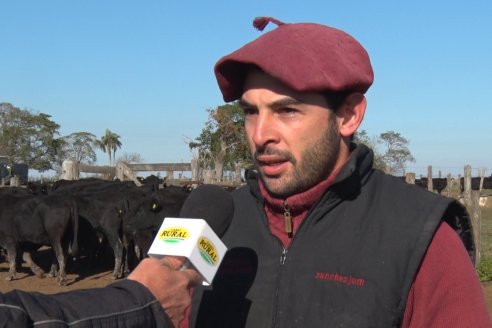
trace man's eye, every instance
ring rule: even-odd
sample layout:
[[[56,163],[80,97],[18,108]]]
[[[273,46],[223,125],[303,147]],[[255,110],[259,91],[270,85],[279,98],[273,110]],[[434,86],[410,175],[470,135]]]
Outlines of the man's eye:
[[[256,110],[252,108],[244,108],[243,111],[244,115],[247,116],[253,115],[257,113],[257,110]]]
[[[286,114],[293,114],[298,112],[298,110],[294,108],[288,107],[283,107],[278,110],[279,113]]]

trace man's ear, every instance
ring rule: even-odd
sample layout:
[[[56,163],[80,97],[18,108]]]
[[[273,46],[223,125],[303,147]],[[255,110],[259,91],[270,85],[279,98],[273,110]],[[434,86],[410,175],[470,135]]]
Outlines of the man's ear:
[[[339,123],[339,130],[342,137],[349,137],[354,134],[362,122],[365,112],[367,104],[366,98],[363,94],[359,93],[352,93],[347,96],[342,104],[339,108],[336,113]]]

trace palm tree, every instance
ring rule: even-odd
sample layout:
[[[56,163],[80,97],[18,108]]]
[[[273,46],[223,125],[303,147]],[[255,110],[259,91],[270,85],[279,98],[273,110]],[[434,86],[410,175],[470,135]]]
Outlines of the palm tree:
[[[115,154],[117,149],[121,148],[122,144],[120,140],[119,141],[120,136],[116,134],[113,134],[113,140],[111,150],[112,148],[113,154],[113,165],[116,165],[116,158]]]
[[[113,132],[112,132],[108,129],[106,129],[105,133],[106,134],[101,137],[101,139],[96,141],[96,146],[97,146],[106,153],[108,154],[109,158],[109,164],[110,166],[114,165],[113,160],[114,162],[116,150],[122,146],[119,135]]]

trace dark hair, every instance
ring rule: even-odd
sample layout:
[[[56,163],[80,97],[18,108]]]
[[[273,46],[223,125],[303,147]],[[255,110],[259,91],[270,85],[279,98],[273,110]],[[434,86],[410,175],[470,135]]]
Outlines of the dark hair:
[[[335,92],[331,91],[327,91],[323,93],[327,102],[329,107],[335,112],[337,112],[339,108],[344,102],[346,98],[351,92],[349,91],[341,91]]]
[[[348,95],[349,95],[353,92],[349,91],[345,91],[333,92],[329,91],[324,93],[325,98],[329,107],[333,112],[335,114],[336,114],[338,110],[344,102]],[[349,136],[349,140],[350,142],[354,142],[355,138],[355,134],[353,134]]]

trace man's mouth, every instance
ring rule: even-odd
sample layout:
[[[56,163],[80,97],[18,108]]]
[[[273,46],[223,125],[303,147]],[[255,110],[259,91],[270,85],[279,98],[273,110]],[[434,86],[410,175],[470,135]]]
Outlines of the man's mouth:
[[[265,176],[276,176],[282,173],[286,168],[287,163],[288,165],[288,160],[282,157],[269,155],[261,155],[256,157],[256,161],[259,168]]]

